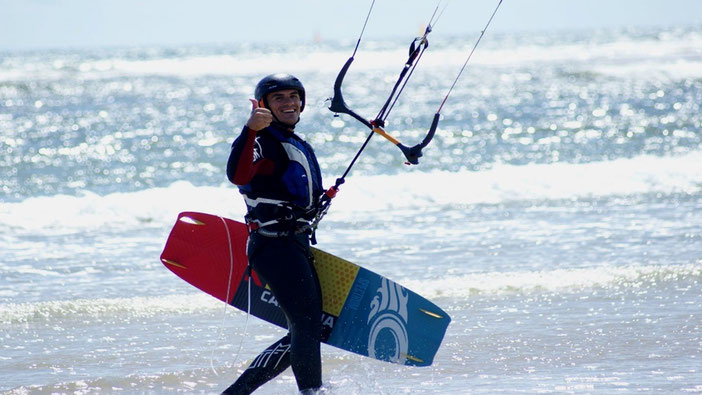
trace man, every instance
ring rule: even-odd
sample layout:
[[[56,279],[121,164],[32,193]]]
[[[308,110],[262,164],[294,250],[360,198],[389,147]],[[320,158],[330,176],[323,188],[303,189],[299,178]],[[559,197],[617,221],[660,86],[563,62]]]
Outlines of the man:
[[[321,326],[321,290],[313,265],[309,242],[309,221],[313,218],[319,198],[323,192],[319,166],[311,146],[293,132],[305,105],[305,90],[299,79],[287,74],[273,74],[262,79],[256,87],[251,114],[240,136],[234,141],[227,167],[227,175],[230,181],[238,186],[247,206],[246,219],[250,232],[247,248],[249,264],[270,288],[288,321],[289,333],[269,347],[255,359],[243,374],[223,393],[248,394],[291,366],[301,393],[313,393],[322,386],[320,348]]]

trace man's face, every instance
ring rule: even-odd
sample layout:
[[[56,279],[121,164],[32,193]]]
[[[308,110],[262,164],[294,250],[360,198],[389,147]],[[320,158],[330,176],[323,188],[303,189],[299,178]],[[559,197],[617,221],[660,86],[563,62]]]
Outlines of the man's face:
[[[296,124],[300,116],[301,99],[298,91],[294,89],[287,89],[270,93],[267,98],[269,109],[277,119],[281,122],[292,126]]]

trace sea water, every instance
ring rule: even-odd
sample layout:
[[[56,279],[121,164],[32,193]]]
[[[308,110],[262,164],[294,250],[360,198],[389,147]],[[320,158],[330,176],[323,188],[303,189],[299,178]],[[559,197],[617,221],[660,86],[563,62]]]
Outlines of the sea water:
[[[702,27],[547,33],[488,34],[443,109],[439,130],[417,166],[406,166],[399,149],[376,135],[347,178],[318,232],[319,247],[391,278],[435,302],[453,317],[432,367],[412,368],[380,362],[323,346],[324,382],[332,394],[463,393],[701,393],[702,385]],[[259,352],[284,332],[229,307],[178,279],[159,262],[160,252],[179,211],[202,211],[241,220],[245,209],[236,188],[227,182],[224,169],[231,143],[248,117],[254,84],[269,72],[295,73],[307,87],[307,104],[297,131],[314,145],[328,186],[341,175],[369,132],[348,116],[334,117],[327,108],[336,74],[352,51],[353,41],[294,44],[121,48],[2,53],[0,57],[0,391],[11,393],[213,393],[225,389]],[[434,40],[388,120],[387,130],[410,146],[420,141],[476,37]],[[343,87],[347,103],[366,118],[375,117],[406,57],[406,41],[364,41]],[[264,394],[297,393],[293,375],[288,371],[259,390]]]

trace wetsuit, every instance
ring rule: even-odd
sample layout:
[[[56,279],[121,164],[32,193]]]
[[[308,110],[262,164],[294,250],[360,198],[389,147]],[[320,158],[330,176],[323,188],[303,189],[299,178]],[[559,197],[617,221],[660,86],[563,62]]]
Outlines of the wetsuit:
[[[321,388],[321,363],[320,348],[321,326],[321,289],[313,266],[309,243],[309,232],[303,230],[309,218],[308,210],[316,206],[318,197],[322,194],[321,175],[315,155],[311,147],[282,124],[274,123],[257,133],[245,127],[233,144],[227,167],[227,175],[230,181],[238,186],[247,204],[247,222],[251,228],[247,249],[249,264],[270,288],[288,321],[288,334],[264,350],[224,393],[248,394],[292,365],[299,390]]]

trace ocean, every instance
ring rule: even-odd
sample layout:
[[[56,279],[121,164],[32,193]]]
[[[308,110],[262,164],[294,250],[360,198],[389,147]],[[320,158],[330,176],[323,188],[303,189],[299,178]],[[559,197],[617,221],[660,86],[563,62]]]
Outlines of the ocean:
[[[547,32],[487,33],[443,109],[438,132],[417,166],[406,166],[400,150],[376,135],[346,180],[318,232],[318,247],[386,276],[432,300],[453,317],[433,366],[416,369],[380,362],[323,345],[324,382],[331,394],[702,393],[702,26]],[[46,393],[215,393],[226,388],[259,352],[282,335],[283,331],[229,307],[175,277],[158,258],[179,211],[201,211],[241,220],[245,208],[236,188],[226,180],[225,168],[230,146],[248,117],[254,85],[265,74],[284,71],[297,75],[307,87],[307,105],[297,129],[316,149],[327,187],[341,175],[369,132],[345,114],[336,118],[327,108],[335,76],[353,50],[352,36],[347,42],[44,50],[0,52],[0,392],[11,394]],[[386,129],[410,146],[420,141],[477,36],[433,39],[389,119]],[[406,59],[408,40],[364,40],[343,86],[347,103],[360,114],[373,119]],[[296,394],[294,378],[289,370],[260,389],[261,394]]]

